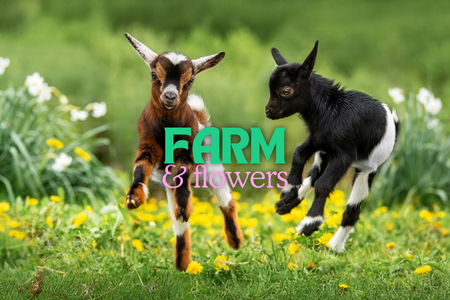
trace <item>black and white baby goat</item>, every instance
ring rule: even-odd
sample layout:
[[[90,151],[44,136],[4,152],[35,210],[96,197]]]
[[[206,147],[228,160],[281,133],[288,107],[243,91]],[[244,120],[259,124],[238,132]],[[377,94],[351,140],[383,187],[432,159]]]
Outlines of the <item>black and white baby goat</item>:
[[[311,189],[315,188],[315,197],[307,216],[297,225],[297,233],[309,236],[324,222],[323,215],[326,199],[350,167],[354,168],[353,188],[344,213],[341,225],[329,243],[333,251],[343,252],[346,241],[359,218],[361,204],[367,197],[378,168],[388,157],[392,151],[399,131],[399,123],[397,115],[389,110],[387,105],[359,91],[346,90],[338,84],[317,74],[313,70],[318,48],[318,40],[303,64],[295,63],[289,64],[276,48],[272,48],[272,55],[278,66],[270,77],[270,98],[265,110],[266,116],[271,119],[280,119],[299,112],[309,131],[309,135],[302,145],[296,148],[293,157],[292,167],[287,179],[289,185],[282,191],[280,200],[276,205],[277,213],[281,215],[288,213],[301,202]],[[314,153],[314,164],[304,181],[302,175],[305,164]]]

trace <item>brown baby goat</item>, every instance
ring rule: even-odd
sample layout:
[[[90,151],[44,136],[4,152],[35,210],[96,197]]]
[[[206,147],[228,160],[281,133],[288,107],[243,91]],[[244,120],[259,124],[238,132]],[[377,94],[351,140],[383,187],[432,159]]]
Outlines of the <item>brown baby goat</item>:
[[[196,95],[188,95],[196,75],[217,65],[225,56],[224,52],[192,60],[183,54],[172,52],[165,52],[158,55],[127,33],[127,38],[136,51],[150,68],[152,80],[151,99],[138,121],[139,143],[134,164],[133,182],[126,197],[126,204],[129,209],[134,209],[143,204],[148,196],[147,182],[150,177],[156,182],[162,183],[165,167],[165,127],[191,127],[191,136],[176,136],[174,142],[182,139],[188,141],[189,149],[176,149],[173,154],[175,167],[170,170],[172,174],[181,175],[182,181],[181,186],[178,178],[172,182],[172,186],[180,186],[176,188],[166,187],[168,205],[176,238],[174,251],[176,268],[185,271],[191,261],[191,255],[189,231],[189,218],[194,209],[192,202],[192,195],[189,178],[195,169],[196,164],[193,159],[192,147],[195,136],[201,129],[210,126],[209,115],[201,98]],[[224,227],[227,243],[233,248],[237,250],[242,242],[242,234],[237,219],[237,208],[228,185],[224,184],[221,188],[211,190],[224,217]],[[203,154],[208,179],[213,172],[224,172],[222,164],[210,164],[211,158],[209,154]]]

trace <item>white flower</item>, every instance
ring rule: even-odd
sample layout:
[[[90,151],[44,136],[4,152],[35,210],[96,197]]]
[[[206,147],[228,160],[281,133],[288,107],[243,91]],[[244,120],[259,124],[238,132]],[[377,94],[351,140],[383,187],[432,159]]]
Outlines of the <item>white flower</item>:
[[[430,129],[434,128],[435,127],[439,124],[439,120],[435,118],[434,119],[430,121],[427,125],[427,128]]]
[[[52,165],[52,169],[55,171],[61,172],[62,171],[71,164],[73,158],[64,153],[61,153],[55,160],[54,164]]]
[[[399,88],[391,88],[393,89],[389,89],[388,92],[391,98],[393,98],[394,101],[397,105],[405,100],[405,98],[403,94],[403,90]]]
[[[76,109],[72,109],[70,110],[71,118],[70,116],[71,121],[75,121],[74,122],[79,120],[84,121],[88,116],[88,112],[84,111],[81,111]]]
[[[432,97],[432,98],[429,99],[428,103],[425,104],[425,107],[426,111],[434,115],[436,115],[442,108],[442,103],[440,99]]]
[[[60,103],[63,104],[68,104],[68,102],[69,102],[67,97],[65,95],[61,95],[59,98]]]
[[[47,83],[43,83],[41,86],[36,89],[37,93],[38,93],[36,101],[39,103],[50,100],[52,96],[52,92],[50,87],[49,87]]]
[[[96,102],[92,103],[92,111],[93,109],[92,116],[96,118],[97,118],[101,117],[105,115],[107,111],[106,104],[105,102],[97,103],[99,102]]]
[[[33,96],[38,96],[42,90],[43,88],[44,82],[44,78],[40,76],[38,72],[36,72],[31,75],[27,76],[25,83],[25,84],[28,88],[29,93]]]
[[[426,88],[422,87],[419,91],[419,92],[416,97],[418,101],[425,105],[429,102],[431,98],[434,98],[433,94],[428,90]]]
[[[10,59],[8,58],[6,58],[0,57],[0,75],[2,75],[7,67],[8,67],[10,63]]]

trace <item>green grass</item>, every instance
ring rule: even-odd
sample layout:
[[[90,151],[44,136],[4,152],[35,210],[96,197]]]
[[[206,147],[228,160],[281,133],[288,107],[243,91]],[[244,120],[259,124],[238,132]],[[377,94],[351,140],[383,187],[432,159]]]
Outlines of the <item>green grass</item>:
[[[317,243],[317,239],[330,232],[339,224],[344,202],[343,193],[336,193],[326,206],[327,224],[311,237],[296,236],[290,231],[302,217],[311,203],[308,199],[289,216],[281,217],[273,213],[273,204],[278,195],[271,191],[259,202],[248,199],[238,199],[240,220],[246,239],[240,250],[234,251],[226,245],[220,233],[221,226],[220,211],[205,198],[195,201],[196,212],[191,217],[193,260],[203,265],[201,273],[195,275],[176,271],[173,265],[172,234],[168,220],[166,201],[153,199],[144,208],[129,212],[120,206],[108,205],[95,212],[81,206],[53,202],[44,198],[34,207],[19,201],[8,209],[0,203],[0,209],[7,210],[0,214],[0,292],[2,299],[26,299],[31,297],[30,288],[40,275],[41,299],[172,299],[176,298],[197,299],[307,299],[360,298],[445,299],[450,295],[448,250],[450,245],[446,229],[450,227],[450,210],[435,206],[433,212],[407,206],[391,210],[380,208],[374,211],[363,210],[362,217],[343,254],[337,255]],[[229,270],[216,270],[215,258],[219,255],[227,255]],[[413,270],[422,265],[431,265],[432,271],[426,275],[416,275]],[[74,227],[75,216],[84,211],[88,217],[80,227]],[[144,244],[144,251],[138,251],[131,243],[136,238]],[[27,233],[23,239],[10,236],[11,230]],[[292,254],[287,250],[292,243],[300,245],[299,251]],[[46,221],[47,216],[52,219],[54,227],[50,228]],[[347,291],[338,286],[344,283],[350,287]],[[412,255],[411,260],[404,256],[409,250]],[[386,244],[391,242],[396,244],[390,248]],[[290,263],[297,265],[292,269],[288,268]]]

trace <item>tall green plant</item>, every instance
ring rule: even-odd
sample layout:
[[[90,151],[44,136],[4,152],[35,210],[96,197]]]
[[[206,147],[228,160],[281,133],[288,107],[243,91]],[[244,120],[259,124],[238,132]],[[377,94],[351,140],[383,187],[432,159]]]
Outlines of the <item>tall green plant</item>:
[[[447,203],[450,192],[450,137],[437,115],[442,107],[442,102],[434,97],[432,93],[423,87],[417,95],[411,94],[405,102],[399,89],[390,91],[391,95],[398,104],[397,109],[401,125],[401,131],[393,153],[388,161],[384,165],[380,171],[374,186],[371,198],[375,200],[381,200],[384,205],[391,206],[395,204],[404,202],[416,205],[424,205],[429,206],[437,201]]]
[[[39,74],[35,73],[27,78],[26,86],[16,90],[12,87],[0,92],[0,198],[7,198],[12,202],[18,197],[39,197],[54,195],[64,196],[70,202],[88,199],[95,205],[97,200],[115,201],[114,192],[122,191],[122,184],[111,168],[104,166],[89,150],[99,146],[109,145],[109,140],[95,136],[106,130],[108,126],[104,125],[82,133],[77,132],[76,121],[85,119],[91,111],[94,116],[98,117],[106,113],[106,105],[98,103],[89,104],[84,111],[69,104],[67,98],[56,89],[47,85]],[[49,101],[54,94],[59,101]]]

